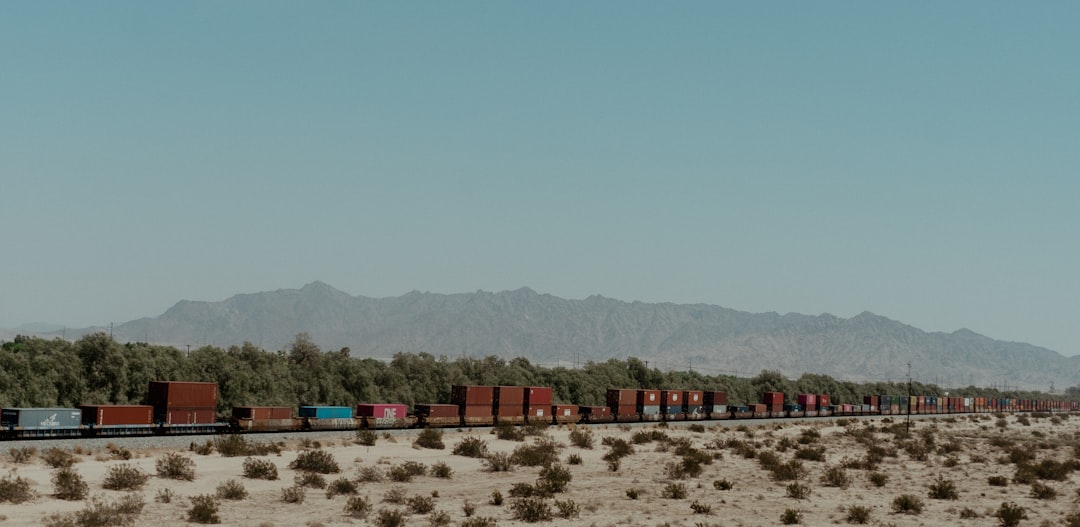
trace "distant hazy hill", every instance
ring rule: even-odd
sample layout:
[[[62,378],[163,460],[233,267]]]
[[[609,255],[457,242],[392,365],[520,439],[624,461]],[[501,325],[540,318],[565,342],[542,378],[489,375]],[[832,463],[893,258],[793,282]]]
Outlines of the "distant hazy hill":
[[[635,356],[663,369],[694,370],[709,374],[724,373],[754,374],[763,369],[776,369],[792,377],[810,371],[855,380],[905,380],[909,362],[915,379],[949,385],[1007,385],[1046,390],[1053,384],[1058,391],[1080,383],[1080,358],[1066,358],[1053,351],[1027,344],[998,341],[962,329],[953,333],[931,333],[867,312],[846,320],[831,315],[753,314],[710,305],[631,303],[595,296],[582,300],[568,300],[524,289],[497,293],[481,292],[449,295],[413,292],[400,297],[378,299],[349,295],[317,281],[302,288],[238,295],[221,302],[181,301],[159,317],[140,319],[114,327],[114,335],[120,341],[143,341],[197,347],[206,344],[224,347],[249,341],[269,350],[285,349],[298,333],[305,332],[326,351],[349,346],[354,356],[388,357],[398,351],[427,352],[435,355],[525,357],[542,365]]]

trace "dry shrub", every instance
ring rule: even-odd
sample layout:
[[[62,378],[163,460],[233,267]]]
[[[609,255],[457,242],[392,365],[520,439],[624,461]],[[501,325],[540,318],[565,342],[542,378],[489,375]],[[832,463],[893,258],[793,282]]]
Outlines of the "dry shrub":
[[[340,467],[331,453],[321,450],[306,450],[299,453],[296,459],[289,464],[289,468],[301,471],[314,472],[322,474],[335,474],[340,472]]]
[[[151,477],[136,466],[128,464],[120,464],[109,467],[105,479],[102,485],[104,489],[113,490],[125,490],[130,491],[141,490],[148,480]]]
[[[174,452],[175,453],[168,453],[157,459],[156,464],[156,470],[159,477],[170,479],[191,481],[195,479],[195,468],[193,460]]]
[[[220,499],[233,500],[243,500],[249,495],[242,483],[235,479],[231,479],[220,484],[216,489],[215,496]]]
[[[75,456],[70,452],[66,450],[54,447],[46,450],[41,453],[42,460],[51,468],[62,468],[71,467],[76,461]]]
[[[251,458],[247,458],[243,463],[243,476],[250,479],[274,480],[278,480],[278,472],[275,464],[268,460]]]
[[[326,497],[329,499],[337,495],[355,495],[358,491],[358,484],[346,478],[339,478],[329,484],[326,488]]]
[[[474,458],[485,458],[488,452],[487,445],[481,438],[473,436],[467,436],[460,441],[452,450],[452,454]]]
[[[551,520],[553,516],[550,508],[547,502],[543,498],[533,497],[515,499],[511,507],[513,518],[530,523],[543,522],[547,522]]]
[[[442,430],[431,428],[425,428],[418,434],[416,439],[413,444],[415,446],[431,449],[436,449],[440,450],[445,449],[445,445],[442,440],[443,434]]]
[[[55,497],[62,500],[75,501],[84,499],[87,495],[88,491],[88,485],[80,475],[69,466],[58,469],[54,472],[52,477],[52,481]]]
[[[367,497],[359,496],[351,496],[348,500],[345,506],[344,513],[354,518],[362,519],[366,518],[371,511],[372,505]]]
[[[213,495],[198,495],[190,497],[191,507],[188,511],[187,517],[189,522],[204,524],[216,524],[220,523],[220,518],[218,515],[219,502]]]
[[[25,446],[27,447],[13,448],[9,449],[9,454],[13,462],[17,464],[25,464],[30,462],[37,453],[37,449],[35,447]]]
[[[82,510],[66,514],[53,514],[43,518],[43,524],[47,527],[129,527],[134,525],[145,504],[139,494],[131,493],[126,495],[115,501],[107,502],[97,498],[92,499]]]

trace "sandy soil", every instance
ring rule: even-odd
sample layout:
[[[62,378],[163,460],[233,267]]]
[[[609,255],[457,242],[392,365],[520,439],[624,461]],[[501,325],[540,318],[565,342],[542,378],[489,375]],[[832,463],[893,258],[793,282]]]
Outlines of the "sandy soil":
[[[1005,442],[1035,455],[1035,463],[1044,459],[1064,461],[1080,458],[1072,446],[1080,435],[1080,417],[1030,419],[1029,427],[1008,416],[1004,428],[993,415],[914,421],[910,444],[926,447],[925,460],[905,449],[905,440],[880,430],[893,420],[871,419],[847,423],[843,420],[808,420],[782,424],[755,425],[753,420],[722,426],[703,421],[704,431],[694,431],[683,426],[593,426],[593,449],[571,446],[570,427],[551,427],[546,434],[564,446],[558,455],[573,477],[566,492],[553,499],[574,501],[581,508],[578,518],[554,518],[551,523],[562,525],[774,526],[788,508],[800,511],[802,525],[847,524],[851,505],[869,509],[869,525],[924,526],[953,525],[998,525],[994,512],[1008,500],[1026,509],[1027,518],[1020,525],[1062,525],[1066,515],[1077,512],[1079,472],[1070,472],[1064,481],[1040,481],[1057,491],[1056,499],[1031,498],[1032,485],[1015,482],[1016,465],[1009,461]],[[424,475],[405,483],[361,483],[360,494],[371,499],[373,513],[365,520],[344,515],[345,496],[326,497],[325,490],[307,489],[304,503],[283,503],[282,489],[293,486],[297,472],[287,467],[300,452],[300,444],[290,443],[282,454],[263,457],[278,466],[278,481],[243,479],[243,458],[180,451],[195,462],[196,478],[191,482],[152,477],[140,492],[146,503],[136,525],[172,525],[186,522],[191,496],[214,493],[218,485],[232,478],[241,482],[249,493],[247,500],[220,502],[220,524],[242,526],[328,526],[373,524],[380,508],[407,511],[406,526],[431,525],[428,515],[408,515],[407,507],[382,501],[389,489],[401,488],[407,496],[434,496],[436,509],[447,512],[454,526],[464,520],[463,505],[467,500],[476,506],[475,516],[494,518],[500,526],[527,524],[514,518],[509,489],[516,483],[535,483],[541,468],[516,466],[512,472],[488,473],[482,460],[451,454],[453,447],[466,437],[480,437],[492,452],[511,452],[524,443],[497,439],[490,429],[444,430],[445,451],[413,447],[412,436],[380,437],[375,446],[356,445],[347,437],[320,447],[333,455],[343,472],[326,476],[327,482],[341,477],[356,478],[361,468],[374,467],[382,471],[410,460],[429,466],[445,461],[453,470],[450,480]],[[70,513],[85,508],[90,501],[64,501],[53,497],[52,471],[38,456],[28,463],[14,464],[5,450],[0,475],[29,478],[39,497],[23,504],[0,503],[0,526],[40,525],[50,513]],[[670,480],[667,467],[680,459],[667,441],[634,444],[634,454],[624,458],[615,473],[602,458],[609,450],[603,438],[632,439],[634,432],[659,431],[671,438],[686,438],[694,448],[719,457],[696,477]],[[788,497],[788,481],[776,481],[756,458],[748,458],[732,446],[739,440],[759,452],[775,452],[783,463],[793,459],[800,438],[810,440],[811,428],[820,437],[809,446],[824,447],[824,461],[802,460],[806,473],[799,482],[811,488],[808,500]],[[104,450],[81,454],[74,467],[90,486],[90,496],[114,501],[125,493],[101,489],[110,466],[130,462],[152,476],[162,451],[139,451],[131,461],[114,460]],[[821,481],[827,469],[866,458],[869,444],[879,445],[886,454],[875,470],[889,478],[882,488],[871,483],[868,469],[847,468],[848,488],[828,487]],[[938,476],[956,483],[959,500],[931,499],[928,488]],[[925,506],[920,514],[894,513],[893,500],[902,493],[919,497]],[[679,499],[664,497],[665,486],[683,484],[687,495]],[[154,499],[167,488],[177,496],[168,504]],[[1003,476],[1008,482],[1005,488],[988,484],[990,476]],[[502,507],[489,503],[494,490],[506,497]],[[731,490],[718,490],[713,483],[724,480],[733,483]],[[694,512],[694,505],[712,507],[708,513]],[[574,453],[581,458],[581,464],[566,464]],[[630,488],[638,491],[637,500],[627,496]]]

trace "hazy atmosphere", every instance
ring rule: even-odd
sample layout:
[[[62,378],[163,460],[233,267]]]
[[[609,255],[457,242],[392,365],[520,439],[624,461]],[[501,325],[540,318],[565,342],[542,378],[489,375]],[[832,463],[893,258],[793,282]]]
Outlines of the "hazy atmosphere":
[[[0,328],[42,322],[78,327],[157,316],[181,299],[217,301],[238,293],[295,288],[318,279],[353,295],[387,297],[414,290],[444,293],[529,289],[575,300],[595,294],[627,301],[713,304],[751,312],[831,313],[846,318],[867,310],[933,332],[967,328],[996,339],[1027,342],[1069,355],[1080,354],[1078,272],[1080,91],[1078,3],[958,2],[945,3],[658,3],[68,2],[0,3],[0,174],[0,230],[5,260],[0,286]]]

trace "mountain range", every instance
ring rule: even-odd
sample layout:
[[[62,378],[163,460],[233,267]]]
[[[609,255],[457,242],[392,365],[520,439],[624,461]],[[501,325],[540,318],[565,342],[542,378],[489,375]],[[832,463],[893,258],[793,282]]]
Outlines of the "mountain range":
[[[988,386],[1039,390],[1060,389],[1080,384],[1080,357],[1067,358],[1054,351],[1024,343],[1000,341],[963,329],[951,333],[929,332],[868,312],[846,319],[827,314],[815,315],[743,312],[713,305],[627,302],[595,295],[578,301],[560,298],[524,288],[512,291],[447,294],[412,292],[398,297],[374,298],[350,295],[319,281],[300,288],[236,295],[220,302],[180,301],[158,317],[137,319],[111,328],[118,341],[142,341],[184,347],[236,345],[248,341],[268,350],[287,349],[301,331],[324,350],[350,349],[352,356],[386,358],[397,352],[426,352],[439,357],[524,357],[537,364],[571,366],[589,361],[636,357],[664,370],[691,370],[706,374],[754,375],[767,368],[794,378],[804,373],[821,373],[840,379],[862,381],[906,381],[909,375],[917,380],[948,386]],[[71,338],[104,328],[66,329],[64,335]]]

